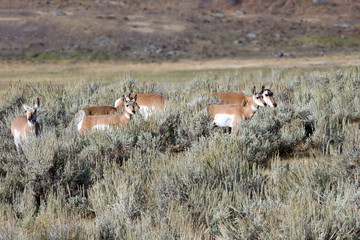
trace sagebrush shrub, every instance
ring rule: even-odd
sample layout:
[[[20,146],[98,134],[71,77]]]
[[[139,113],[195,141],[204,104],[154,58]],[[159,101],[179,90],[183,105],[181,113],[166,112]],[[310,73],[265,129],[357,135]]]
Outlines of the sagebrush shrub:
[[[70,239],[87,238],[100,239],[270,239],[357,239],[360,235],[358,180],[360,166],[359,162],[360,78],[358,67],[338,70],[301,72],[290,70],[238,72],[220,77],[213,74],[202,74],[187,82],[164,84],[137,80],[130,74],[120,75],[117,83],[81,82],[63,85],[47,83],[35,84],[13,83],[0,101],[0,239]],[[75,115],[83,107],[98,105],[112,105],[125,92],[158,93],[167,100],[164,112],[152,116],[146,120],[136,114],[128,125],[116,131],[94,132],[84,135],[78,135]],[[211,130],[210,117],[206,111],[207,105],[220,103],[218,99],[209,95],[214,92],[239,91],[249,94],[254,84],[258,89],[274,80],[273,91],[278,108],[261,107],[251,120],[240,123],[230,134],[219,129]],[[33,102],[38,96],[40,100],[38,120],[42,128],[41,138],[31,138],[22,145],[23,153],[16,151],[10,129],[11,122],[23,113],[21,103]]]

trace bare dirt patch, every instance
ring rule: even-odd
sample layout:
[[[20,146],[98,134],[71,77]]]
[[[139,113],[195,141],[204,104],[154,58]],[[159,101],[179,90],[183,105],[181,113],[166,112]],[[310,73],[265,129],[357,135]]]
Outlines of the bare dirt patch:
[[[141,33],[149,33],[166,34],[170,34],[183,31],[186,29],[186,24],[183,22],[178,21],[170,17],[163,16],[159,16],[147,17],[143,15],[127,15],[126,18],[129,19],[126,23],[127,26],[129,26],[128,31],[133,31]]]
[[[190,61],[159,63],[152,63],[148,64],[140,63],[111,64],[107,63],[103,64],[99,63],[95,66],[91,65],[85,65],[83,71],[100,72],[127,72],[170,71],[203,70],[224,69],[260,68],[312,68],[319,67],[352,66],[360,65],[360,56],[356,55],[357,56],[335,56],[313,57],[286,59],[271,58],[267,59],[252,59],[248,60],[238,59],[225,59],[202,61]]]

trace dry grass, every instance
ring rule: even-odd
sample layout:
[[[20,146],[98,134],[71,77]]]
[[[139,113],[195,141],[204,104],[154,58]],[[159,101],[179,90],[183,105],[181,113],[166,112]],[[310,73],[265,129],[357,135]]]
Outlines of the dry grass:
[[[26,83],[51,82],[56,84],[71,83],[85,81],[100,81],[104,83],[115,83],[120,75],[127,72],[133,72],[133,77],[146,81],[169,82],[178,82],[187,81],[200,73],[205,73],[209,71],[222,75],[241,69],[247,70],[256,69],[270,68],[326,68],[336,66],[347,66],[360,64],[358,55],[348,55],[346,56],[332,56],[312,58],[276,59],[271,58],[267,59],[239,60],[230,60],[226,59],[207,61],[184,61],[173,63],[164,63],[142,64],[117,62],[95,63],[76,63],[68,62],[48,64],[10,63],[2,62],[0,65],[0,93],[5,91],[10,84],[19,80]]]

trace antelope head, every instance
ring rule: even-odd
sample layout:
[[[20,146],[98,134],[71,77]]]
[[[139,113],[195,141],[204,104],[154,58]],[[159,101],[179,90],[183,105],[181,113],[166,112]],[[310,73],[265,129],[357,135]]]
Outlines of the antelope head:
[[[134,97],[130,97],[133,95],[130,93],[128,95],[124,94],[122,97],[125,110],[126,111],[130,114],[132,115],[135,114],[135,108],[137,104],[136,102],[137,98],[137,94],[136,93]]]
[[[262,87],[262,91],[259,93],[261,93],[266,104],[267,104],[271,107],[277,107],[277,104],[273,98],[273,92],[269,89],[272,87],[272,83],[270,83],[267,87],[266,89],[263,85]]]
[[[260,91],[260,93],[258,93],[256,92],[256,88],[255,85],[252,91],[253,95],[253,101],[258,105],[264,107],[266,106],[266,102],[264,101],[263,96]]]
[[[36,114],[38,106],[39,108],[40,102],[39,98],[37,98],[37,103],[32,107],[30,107],[24,104],[22,104],[24,109],[25,109],[26,115],[26,117],[28,121],[29,122],[33,124],[37,121],[36,120],[37,115]]]

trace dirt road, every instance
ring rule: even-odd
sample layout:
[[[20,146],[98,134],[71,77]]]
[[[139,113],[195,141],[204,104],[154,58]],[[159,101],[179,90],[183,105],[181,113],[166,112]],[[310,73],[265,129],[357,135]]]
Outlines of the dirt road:
[[[169,63],[163,63],[159,64],[155,63],[145,64],[136,64],[132,63],[126,64],[96,64],[96,66],[90,65],[86,67],[87,71],[112,71],[116,72],[121,71],[137,72],[160,71],[173,71],[196,70],[226,69],[256,68],[303,68],[324,67],[347,66],[356,66],[360,65],[360,56],[356,55],[352,56],[330,56],[306,58],[280,58],[258,59],[245,60],[227,59],[200,61],[189,61]]]

